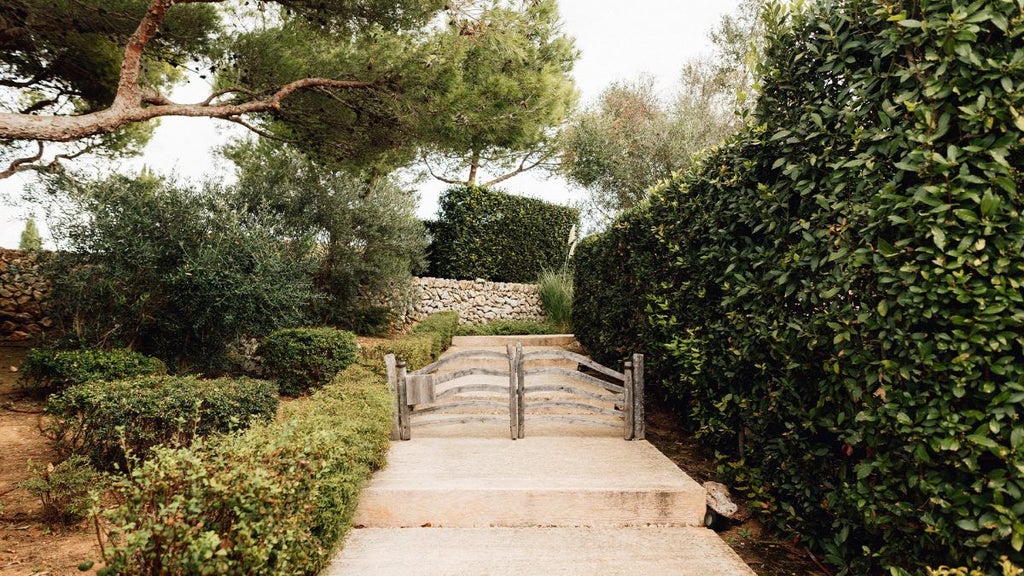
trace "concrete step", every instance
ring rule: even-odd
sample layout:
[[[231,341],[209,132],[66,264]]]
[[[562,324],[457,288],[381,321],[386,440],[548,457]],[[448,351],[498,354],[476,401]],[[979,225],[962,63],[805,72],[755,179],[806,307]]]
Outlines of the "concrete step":
[[[753,576],[754,572],[712,531],[703,528],[638,527],[611,529],[574,528],[410,529],[369,529],[353,530],[342,551],[321,576],[357,576],[371,574],[378,576],[454,576],[459,575],[520,576],[592,575],[611,576]]]
[[[557,347],[570,346],[577,343],[573,334],[560,334],[558,335],[521,335],[499,336],[457,336],[453,338],[452,345],[465,349],[497,347],[504,349],[507,344],[521,342],[524,347],[531,346]]]
[[[463,528],[544,526],[553,527],[617,527],[649,525],[700,526],[706,509],[704,490],[648,442],[630,442],[614,437],[536,437],[513,440],[506,438],[421,438],[392,444],[388,467],[376,474],[362,494],[353,523],[370,528],[389,528],[430,526]]]

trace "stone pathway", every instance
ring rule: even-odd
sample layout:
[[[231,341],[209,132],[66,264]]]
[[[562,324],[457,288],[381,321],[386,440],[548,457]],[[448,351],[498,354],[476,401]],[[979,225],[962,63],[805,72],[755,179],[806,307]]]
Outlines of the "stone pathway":
[[[617,432],[604,428],[528,427],[525,439],[509,440],[507,428],[434,429],[428,437],[413,431],[412,441],[393,442],[387,468],[377,473],[362,494],[354,522],[356,526],[324,576],[402,575],[602,575],[687,576],[691,575],[750,576],[754,574],[714,532],[699,525],[705,513],[705,491],[647,441],[627,442]],[[471,347],[504,347],[503,341],[470,341]],[[453,352],[467,345],[456,339]]]

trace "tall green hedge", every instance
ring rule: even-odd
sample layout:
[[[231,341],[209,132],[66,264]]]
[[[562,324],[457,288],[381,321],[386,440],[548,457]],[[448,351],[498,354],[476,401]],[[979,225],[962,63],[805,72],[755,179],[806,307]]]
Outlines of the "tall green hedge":
[[[732,482],[782,529],[795,532],[846,574],[877,574],[887,566],[919,571],[924,565],[973,564],[997,573],[1001,554],[1020,565],[1024,556],[1024,368],[1024,177],[1024,20],[1018,1],[882,1],[820,1],[804,13],[787,16],[771,8],[761,94],[753,125],[655,195],[640,215],[632,214],[578,255],[577,268],[594,268],[634,249],[648,256],[630,255],[606,287],[577,290],[578,324],[600,325],[601,315],[632,319],[628,306],[643,306],[647,315],[634,332],[611,323],[584,341],[609,353],[640,345],[668,377],[662,386],[687,408],[690,425],[731,460]]]
[[[579,222],[579,210],[530,198],[515,196],[500,191],[476,187],[453,187],[441,195],[438,220],[427,224],[433,242],[429,248],[430,274],[435,277],[461,279],[481,278],[492,281],[533,283],[544,269],[559,269],[565,263],[569,249],[570,230]]]

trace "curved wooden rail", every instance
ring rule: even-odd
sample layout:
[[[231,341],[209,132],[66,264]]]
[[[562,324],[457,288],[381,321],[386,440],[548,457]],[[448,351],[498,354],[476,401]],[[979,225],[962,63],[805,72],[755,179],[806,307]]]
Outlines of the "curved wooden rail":
[[[504,396],[508,396],[509,390],[508,385],[484,384],[469,384],[450,388],[437,393],[436,400],[439,401],[462,393],[471,392],[484,392],[500,394]]]
[[[463,370],[436,375],[434,379],[435,384],[438,385],[462,378],[477,375],[509,378],[510,370],[500,370],[481,368],[471,368]]]
[[[545,392],[562,392],[584,397],[603,402],[610,403],[622,403],[625,401],[624,394],[608,395],[601,395],[575,386],[564,384],[526,384],[525,389],[525,394],[527,395]]]
[[[457,352],[447,356],[431,364],[412,373],[413,374],[422,375],[436,372],[439,368],[458,360],[477,358],[496,359],[508,361],[508,355],[505,353],[487,350],[466,350],[468,351]]]
[[[558,401],[545,401],[529,403],[528,407],[533,409],[552,408],[568,408],[572,409],[598,413],[619,418],[623,417],[623,412],[613,409],[602,407],[580,402]],[[577,418],[582,418],[582,415],[578,415]]]
[[[566,351],[545,350],[541,351],[525,353],[522,360],[526,361],[548,359],[561,359],[573,361],[590,368],[595,371],[620,381],[625,381],[625,374],[606,367],[587,357],[576,353]]]
[[[411,416],[440,412],[445,410],[461,408],[483,408],[503,411],[507,415],[508,404],[491,401],[481,400],[469,400],[460,402],[452,402],[432,405],[425,408],[416,408],[411,411]]]
[[[624,393],[625,387],[622,385],[618,385],[602,380],[581,372],[554,367],[525,370],[524,376],[543,375],[558,375],[563,376],[600,387],[609,392],[620,394]]]

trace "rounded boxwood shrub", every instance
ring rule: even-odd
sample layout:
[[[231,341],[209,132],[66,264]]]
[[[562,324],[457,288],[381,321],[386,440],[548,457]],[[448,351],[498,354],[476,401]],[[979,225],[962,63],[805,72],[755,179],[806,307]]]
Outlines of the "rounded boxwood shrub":
[[[267,337],[258,350],[268,374],[279,382],[281,394],[297,396],[327,383],[337,374],[355,362],[358,350],[358,346],[354,333],[330,328],[296,328],[276,331]]]
[[[49,398],[45,411],[54,418],[46,430],[60,455],[80,454],[86,456],[98,467],[105,469],[128,466],[131,460],[144,459],[156,445],[188,446],[195,438],[248,427],[253,420],[268,421],[276,415],[278,403],[277,388],[272,382],[247,378],[227,378],[203,380],[192,377],[145,376],[111,382],[93,381],[73,386]]]
[[[55,392],[74,385],[96,380],[118,380],[137,376],[166,374],[166,366],[162,361],[128,349],[101,350],[97,349],[59,350],[47,349],[35,349],[30,352],[21,366],[21,385],[27,389],[34,391]]]

